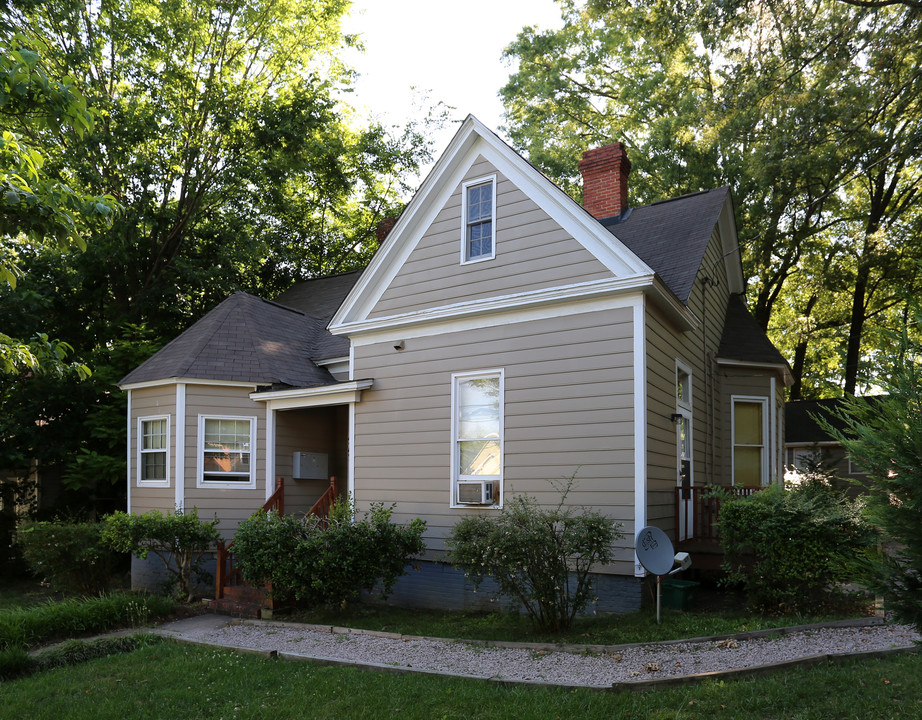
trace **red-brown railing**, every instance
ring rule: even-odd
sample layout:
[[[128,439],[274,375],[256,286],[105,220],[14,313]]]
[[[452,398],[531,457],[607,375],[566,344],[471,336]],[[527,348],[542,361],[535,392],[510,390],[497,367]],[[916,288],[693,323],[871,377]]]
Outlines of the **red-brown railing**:
[[[224,598],[224,588],[245,584],[240,573],[239,569],[236,565],[232,551],[233,540],[226,544],[221,540],[217,544],[216,571],[216,599]],[[280,477],[277,480],[277,486],[275,491],[261,507],[264,512],[275,510],[280,514],[284,514],[284,478]]]
[[[677,487],[675,493],[675,543],[692,542],[700,544],[720,545],[719,515],[722,500],[720,494],[714,491],[728,492],[736,496],[748,496],[764,488],[760,486],[704,486]]]
[[[330,485],[327,489],[315,503],[307,514],[319,516],[320,520],[320,526],[325,529],[328,525],[329,514],[338,494],[335,482],[335,477],[330,477]]]

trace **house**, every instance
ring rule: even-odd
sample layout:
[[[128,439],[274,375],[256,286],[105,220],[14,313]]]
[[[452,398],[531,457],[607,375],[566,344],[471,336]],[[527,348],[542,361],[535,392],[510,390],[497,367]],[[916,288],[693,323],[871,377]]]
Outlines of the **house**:
[[[789,401],[785,407],[785,480],[799,483],[804,472],[818,465],[835,476],[832,481],[833,486],[847,491],[855,497],[861,493],[859,484],[867,479],[867,473],[861,466],[853,462],[840,442],[834,438],[817,421],[823,419],[839,430],[845,430],[845,425],[839,415],[843,407],[841,398]],[[859,399],[863,402],[874,402],[878,396],[864,396]]]
[[[632,209],[626,202],[630,162],[621,143],[586,152],[581,160],[585,206],[579,205],[473,117],[468,117],[363,272],[300,282],[272,302],[236,293],[121,381],[128,398],[130,511],[197,507],[202,516],[218,515],[225,538],[274,491],[276,477],[284,477],[286,510],[307,510],[333,475],[341,490],[351,492],[360,511],[375,502],[396,503],[396,521],[427,520],[427,557],[396,588],[396,601],[455,608],[478,602],[460,574],[441,561],[452,525],[463,515],[495,512],[512,493],[528,493],[547,505],[560,501],[550,481],[577,476],[566,502],[595,508],[621,522],[625,536],[612,565],[598,568],[600,610],[637,608],[644,570],[634,557],[634,531],[654,524],[684,540],[693,533],[693,489],[708,484],[759,486],[779,480],[782,472],[783,389],[791,380],[789,368],[747,311],[731,194],[722,187]],[[134,581],[143,582],[145,570],[136,560]]]

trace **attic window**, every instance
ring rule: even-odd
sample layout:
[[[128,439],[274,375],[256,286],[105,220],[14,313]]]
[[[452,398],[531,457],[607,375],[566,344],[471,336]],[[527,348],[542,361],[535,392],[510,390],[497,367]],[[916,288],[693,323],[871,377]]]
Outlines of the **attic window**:
[[[487,177],[464,183],[462,187],[463,197],[462,210],[463,232],[462,263],[473,262],[495,258],[495,177]]]

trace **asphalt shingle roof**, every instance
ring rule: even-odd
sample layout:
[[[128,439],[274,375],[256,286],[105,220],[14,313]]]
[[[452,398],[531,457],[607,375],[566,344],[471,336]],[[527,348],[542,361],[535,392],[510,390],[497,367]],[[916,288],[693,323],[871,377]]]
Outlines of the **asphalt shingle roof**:
[[[699,192],[631,209],[629,214],[600,220],[602,225],[656,272],[682,303],[687,305],[691,291],[722,209],[729,194],[729,187],[723,187],[714,190]]]
[[[741,295],[735,294],[730,297],[726,313],[722,337],[717,356],[721,358],[746,362],[769,363],[787,366],[786,360],[768,338],[753,316],[749,312]]]
[[[241,292],[236,292],[120,381],[120,385],[168,379],[173,377],[248,382],[260,384],[305,387],[326,385],[335,382],[328,371],[315,365],[310,359],[316,328],[312,318],[299,311]]]

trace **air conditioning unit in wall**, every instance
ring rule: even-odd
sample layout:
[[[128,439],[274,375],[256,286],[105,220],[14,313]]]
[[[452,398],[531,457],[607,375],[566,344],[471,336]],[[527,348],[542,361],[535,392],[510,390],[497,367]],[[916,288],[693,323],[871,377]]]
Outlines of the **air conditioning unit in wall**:
[[[322,480],[328,480],[328,454],[324,453],[298,452],[293,453],[293,468],[292,475],[293,479]]]
[[[458,503],[472,505],[492,505],[494,502],[494,483],[485,481],[460,481],[457,483],[458,491]]]

